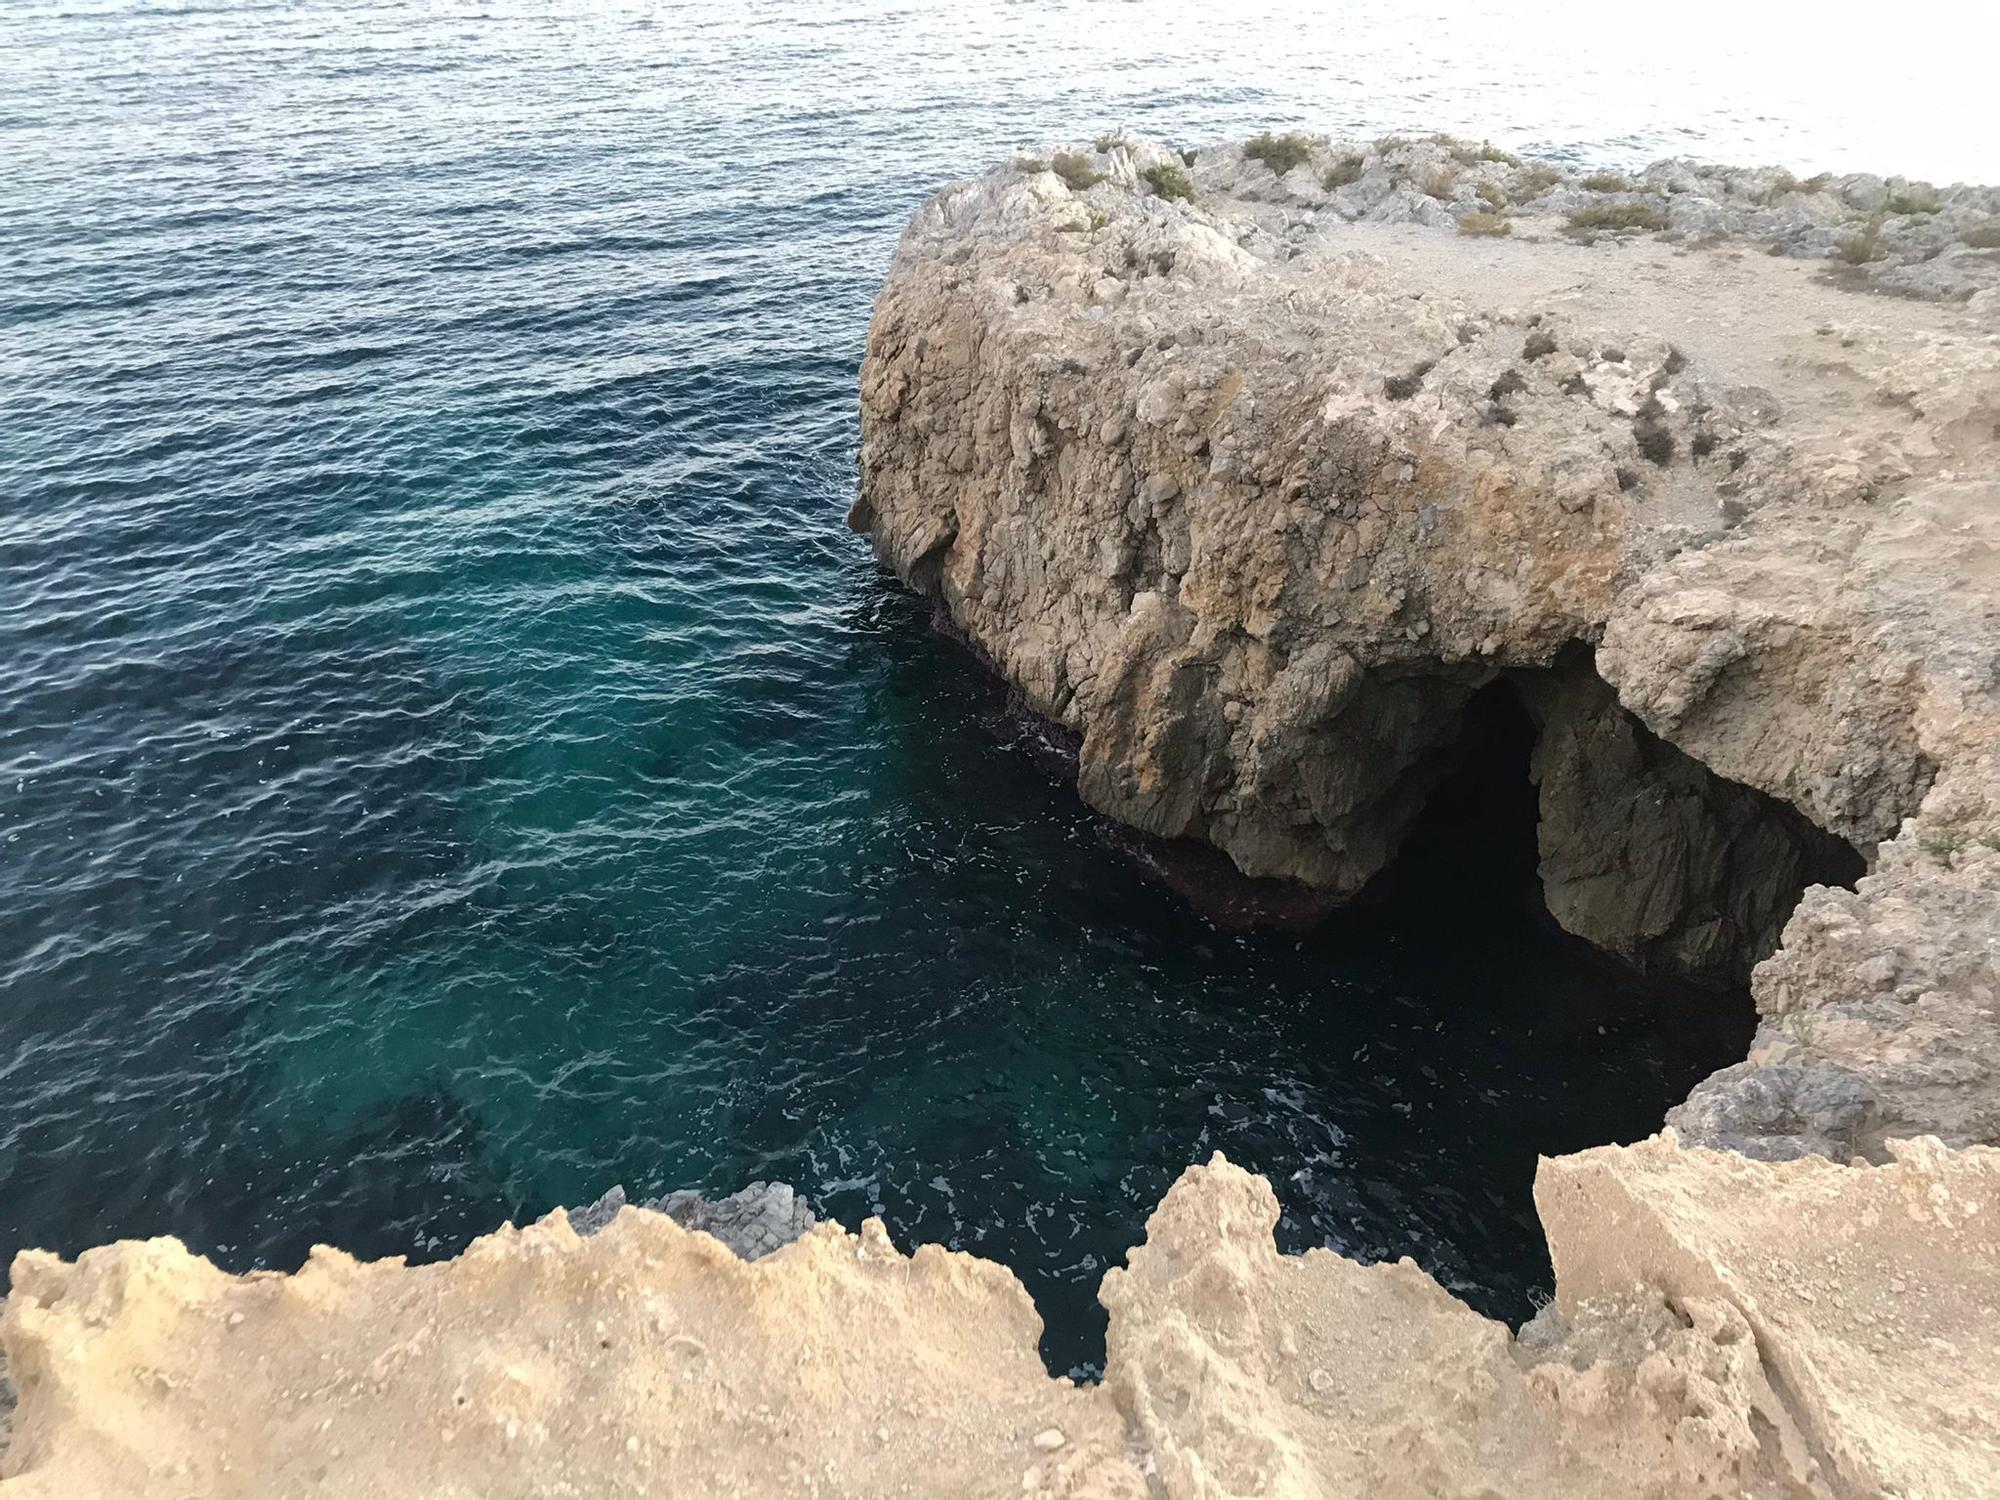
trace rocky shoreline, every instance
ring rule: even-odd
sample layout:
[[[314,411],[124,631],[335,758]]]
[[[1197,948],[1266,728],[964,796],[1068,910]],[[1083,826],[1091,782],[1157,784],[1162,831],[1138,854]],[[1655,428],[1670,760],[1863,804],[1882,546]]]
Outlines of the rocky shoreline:
[[[297,1275],[228,1276],[169,1239],[18,1258],[0,1334],[23,1394],[0,1497],[661,1494],[1070,1496],[1953,1497],[2000,1492],[2000,599],[2000,192],[1663,164],[1615,182],[1440,138],[1359,144],[1270,136],[1188,153],[1125,137],[1027,154],[943,191],[912,220],[878,303],[862,373],[863,465],[853,523],[1003,681],[1087,802],[1146,841],[1319,903],[1349,899],[1389,864],[1485,693],[1512,694],[1534,725],[1541,881],[1556,919],[1632,964],[1695,978],[1749,977],[1762,1022],[1748,1058],[1700,1085],[1655,1140],[1543,1161],[1535,1192],[1557,1271],[1555,1302],[1517,1334],[1472,1312],[1416,1267],[1276,1254],[1271,1188],[1219,1159],[1187,1170],[1099,1294],[1111,1317],[1104,1382],[1081,1388],[1040,1368],[1039,1319],[1017,1280],[989,1261],[821,1223],[783,1187],[627,1206],[621,1191],[420,1268],[319,1250]]]
[[[1928,1132],[1964,1144],[2000,1136],[2000,1040],[1984,935],[2000,930],[2000,794],[1995,777],[1995,453],[2000,450],[2000,293],[1979,280],[2000,256],[1965,243],[1948,299],[1865,294],[1822,238],[1783,226],[1921,192],[1951,206],[1879,233],[1884,274],[1946,232],[1982,239],[1994,192],[1849,179],[1781,193],[1765,176],[1667,163],[1614,187],[1457,143],[1281,141],[1182,152],[1123,139],[1023,157],[942,193],[911,222],[877,305],[862,376],[863,474],[852,518],[904,582],[928,595],[1031,707],[1078,741],[1078,792],[1097,810],[1148,834],[1214,846],[1245,876],[1291,880],[1343,900],[1383,870],[1438,778],[1474,694],[1509,690],[1536,720],[1541,872],[1549,909],[1570,931],[1660,973],[1750,980],[1763,1022],[1749,1060],[1705,1084],[1674,1118],[1689,1140],[1765,1155],[1881,1156],[1887,1138]],[[1499,194],[1508,234],[1463,233],[1457,215]],[[1637,204],[1663,229],[1608,232],[1589,211]]]
[[[872,1219],[856,1235],[824,1222],[753,1263],[663,1213],[623,1205],[586,1236],[560,1211],[525,1229],[504,1228],[437,1266],[367,1263],[321,1248],[296,1275],[226,1276],[173,1241],[125,1242],[78,1258],[24,1253],[1,1329],[25,1395],[0,1494],[23,1499],[184,1495],[233,1500],[363,1496],[737,1495],[1067,1497],[1071,1500],[1377,1494],[1396,1500],[1471,1494],[1512,1500],[1983,1495],[2000,1479],[2000,1150],[1898,1142],[1883,1167],[1684,1150],[1669,1138],[1544,1161],[1535,1190],[1557,1268],[1556,1300],[1517,1335],[1471,1311],[1408,1260],[1365,1267],[1324,1250],[1278,1255],[1272,1189],[1218,1157],[1183,1174],[1099,1294],[1110,1315],[1105,1379],[1092,1387],[1047,1375],[1035,1349],[1042,1325],[1020,1283],[1001,1266],[929,1245],[904,1255]]]

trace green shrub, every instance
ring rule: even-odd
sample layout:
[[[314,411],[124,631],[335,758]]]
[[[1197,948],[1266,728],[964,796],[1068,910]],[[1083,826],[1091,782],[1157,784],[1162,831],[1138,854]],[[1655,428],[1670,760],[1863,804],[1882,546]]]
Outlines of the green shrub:
[[[1086,156],[1079,152],[1058,152],[1052,160],[1051,169],[1072,191],[1080,192],[1105,180],[1104,174],[1095,171]]]
[[[1364,156],[1357,153],[1346,153],[1337,159],[1322,176],[1322,184],[1330,192],[1358,181],[1363,175],[1365,164]]]
[[[1507,195],[1503,189],[1493,183],[1480,183],[1475,190],[1476,195],[1489,210],[1496,213],[1505,208],[1508,202]]]
[[[1587,175],[1581,179],[1580,186],[1588,191],[1609,193],[1627,191],[1629,186],[1627,179],[1621,174],[1606,172],[1598,172]]]
[[[1668,220],[1650,205],[1639,203],[1589,205],[1569,215],[1568,224],[1572,230],[1613,232],[1630,230],[1659,231],[1668,228]]]
[[[1902,216],[1936,214],[1941,206],[1935,194],[1926,191],[1898,193],[1890,196],[1885,206],[1888,214]]]
[[[1953,863],[1954,856],[1964,848],[1966,841],[1965,835],[1959,830],[1936,830],[1923,835],[1920,840],[1921,847],[1938,863],[1949,866]]]
[[[1193,184],[1183,167],[1171,164],[1163,164],[1147,168],[1141,175],[1143,179],[1156,195],[1168,199],[1179,199],[1192,203],[1195,196]]]
[[[1458,217],[1457,229],[1460,234],[1489,237],[1501,237],[1511,234],[1511,221],[1496,213],[1482,212],[1472,212]]]
[[[1562,180],[1562,171],[1543,162],[1523,168],[1514,183],[1514,190],[1519,201],[1529,201],[1540,196]]]
[[[1297,132],[1275,135],[1267,131],[1246,142],[1242,149],[1246,158],[1259,160],[1277,176],[1282,177],[1293,168],[1307,161],[1310,155],[1311,143],[1308,137]]]
[[[1107,152],[1125,143],[1122,132],[1114,132],[1100,135],[1094,142],[1094,149],[1100,152]]]

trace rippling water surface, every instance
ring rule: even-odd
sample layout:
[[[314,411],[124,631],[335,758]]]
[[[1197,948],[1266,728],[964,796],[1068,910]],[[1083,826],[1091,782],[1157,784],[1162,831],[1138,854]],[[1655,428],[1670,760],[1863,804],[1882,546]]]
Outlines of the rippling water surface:
[[[1473,899],[1417,898],[1298,943],[1219,935],[1107,853],[1090,818],[991,727],[987,692],[842,528],[856,442],[855,378],[871,297],[902,222],[930,189],[1027,139],[1126,124],[1191,142],[1295,120],[1337,130],[1447,126],[1578,157],[1707,156],[1969,172],[1942,131],[1932,160],[1868,155],[1895,127],[1872,94],[1833,114],[1783,87],[1729,90],[1756,70],[1724,45],[1690,44],[1642,69],[1593,31],[1604,72],[1552,76],[1536,28],[1381,4],[1258,10],[1026,3],[956,16],[947,7],[14,3],[0,35],[0,1214],[0,1251],[172,1232],[233,1266],[296,1263],[312,1241],[435,1257],[500,1221],[598,1193],[787,1178],[846,1223],[879,1212],[900,1242],[939,1239],[1013,1264],[1043,1304],[1058,1368],[1094,1357],[1093,1287],[1182,1165],[1217,1148],[1273,1177],[1285,1202],[1284,1242],[1417,1258],[1495,1313],[1518,1315],[1547,1270],[1526,1192],[1534,1154],[1649,1131],[1667,1102],[1742,1042],[1741,1015],[1703,1021],[1595,971],[1569,943]]]

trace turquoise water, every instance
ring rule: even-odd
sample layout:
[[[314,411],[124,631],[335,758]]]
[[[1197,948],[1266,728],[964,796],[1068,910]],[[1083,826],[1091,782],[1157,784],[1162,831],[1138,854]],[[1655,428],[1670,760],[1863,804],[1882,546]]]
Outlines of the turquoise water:
[[[1219,934],[1119,861],[1072,796],[1009,740],[990,693],[842,528],[857,438],[853,388],[871,297],[903,220],[932,187],[1036,135],[1122,123],[1193,141],[1302,117],[1329,127],[1447,126],[1606,160],[1684,149],[1834,166],[1859,127],[1741,108],[1692,69],[1665,131],[1517,70],[1481,83],[1480,30],[1411,58],[1393,7],[1349,6],[1306,48],[1276,7],[1217,35],[1168,9],[1023,3],[967,21],[887,7],[16,4],[0,48],[0,1251],[172,1232],[231,1266],[295,1264],[316,1239],[372,1254],[446,1255],[486,1228],[624,1183],[636,1193],[783,1177],[848,1224],[878,1212],[900,1243],[938,1239],[1014,1265],[1045,1309],[1056,1367],[1086,1366],[1102,1347],[1092,1291],[1181,1167],[1217,1148],[1271,1176],[1285,1202],[1284,1242],[1416,1258],[1492,1312],[1518,1317],[1548,1271],[1526,1192],[1535,1153],[1646,1133],[1690,1082],[1742,1048],[1744,1013],[1640,992],[1508,905],[1442,875],[1305,943]]]

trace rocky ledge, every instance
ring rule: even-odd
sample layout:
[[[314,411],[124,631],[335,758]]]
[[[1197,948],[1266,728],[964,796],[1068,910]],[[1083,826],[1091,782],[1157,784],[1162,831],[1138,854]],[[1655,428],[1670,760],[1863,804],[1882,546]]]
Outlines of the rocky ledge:
[[[856,1235],[824,1223],[752,1264],[664,1214],[626,1206],[586,1238],[563,1213],[479,1240],[455,1261],[417,1268],[319,1250],[297,1275],[228,1276],[168,1239],[19,1259],[3,1324],[23,1397],[14,1445],[0,1460],[5,1500],[478,1496],[1175,1497],[1484,1496],[1499,1500],[1706,1497],[1966,1497],[2000,1490],[2000,1151],[1897,1142],[1885,1167],[1765,1163],[1659,1140],[1544,1162],[1536,1190],[1558,1273],[1555,1302],[1517,1335],[1465,1308],[1410,1262],[1362,1266],[1324,1250],[1279,1256],[1270,1187],[1218,1158],[1183,1175],[1100,1295],[1110,1315],[1106,1376],[1098,1387],[1048,1377],[1035,1350],[1041,1325],[1021,1285],[1001,1266],[929,1245],[905,1256],[872,1220]]]
[[[1446,140],[1353,146],[1290,136],[1184,154],[1126,138],[1023,157],[941,192],[910,222],[875,310],[862,375],[863,448],[853,523],[1039,713],[1075,739],[1080,795],[1134,830],[1221,850],[1246,878],[1336,901],[1375,878],[1455,755],[1475,695],[1511,693],[1535,722],[1541,876],[1551,913],[1569,929],[1653,971],[1751,984],[1763,1021],[1748,1061],[1704,1083],[1673,1118],[1687,1138],[1769,1157],[1881,1155],[1891,1135],[2000,1140],[2000,1050],[1991,944],[2000,934],[2000,631],[2000,289],[1996,192],[1854,178],[1809,183],[1667,163],[1631,180],[1586,177]],[[1949,256],[1953,274],[1888,278]],[[1835,228],[1871,235],[1862,259]]]

